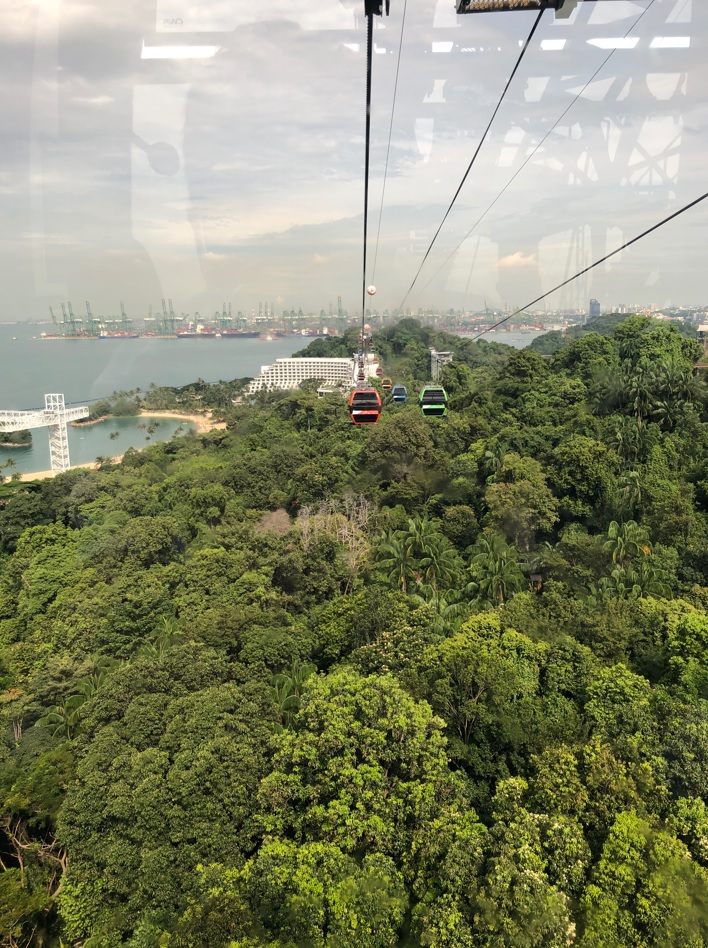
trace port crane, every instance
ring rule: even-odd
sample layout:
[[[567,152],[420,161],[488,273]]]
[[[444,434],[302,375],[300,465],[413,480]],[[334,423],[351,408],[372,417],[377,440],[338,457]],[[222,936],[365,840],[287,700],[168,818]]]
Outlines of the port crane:
[[[81,324],[82,320],[76,317],[73,311],[72,305],[70,301],[67,301],[67,303],[69,314],[69,323],[71,327],[71,335],[78,335],[81,328],[77,329],[77,324]]]
[[[121,327],[123,332],[130,332],[132,327],[132,320],[127,316],[123,302],[121,300],[120,304],[121,316]]]
[[[100,318],[95,318],[92,313],[88,299],[85,303],[87,315],[87,319],[88,331],[93,335],[98,335],[100,328],[101,321]]]

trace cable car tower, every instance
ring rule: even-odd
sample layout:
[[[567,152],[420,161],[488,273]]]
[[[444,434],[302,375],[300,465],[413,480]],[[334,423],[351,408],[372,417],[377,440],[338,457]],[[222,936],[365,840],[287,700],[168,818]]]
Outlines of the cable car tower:
[[[70,468],[68,437],[68,422],[89,417],[88,406],[65,407],[64,394],[45,394],[45,409],[16,410],[0,410],[0,432],[14,432],[29,429],[48,428],[51,468],[53,477]]]

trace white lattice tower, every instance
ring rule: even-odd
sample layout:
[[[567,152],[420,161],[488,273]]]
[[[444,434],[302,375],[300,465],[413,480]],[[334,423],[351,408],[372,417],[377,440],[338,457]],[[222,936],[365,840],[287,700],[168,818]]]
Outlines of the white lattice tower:
[[[432,381],[438,381],[440,376],[440,368],[452,361],[454,353],[450,351],[438,351],[434,348],[430,348],[431,358],[431,377]]]
[[[67,422],[65,417],[66,413],[64,398],[64,394],[45,394],[45,412],[55,420],[48,425],[50,456],[52,473],[56,473],[70,469],[70,465]]]
[[[68,422],[88,417],[89,413],[88,406],[65,407],[64,394],[45,394],[45,409],[17,410],[0,410],[0,432],[9,432],[39,428],[48,428],[51,465],[52,474],[55,475],[69,469],[70,465],[68,438]]]

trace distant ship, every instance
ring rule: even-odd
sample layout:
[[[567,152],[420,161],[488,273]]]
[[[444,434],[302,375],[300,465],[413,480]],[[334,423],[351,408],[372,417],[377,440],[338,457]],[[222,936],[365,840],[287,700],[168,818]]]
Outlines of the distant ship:
[[[101,339],[131,339],[140,338],[140,334],[136,332],[110,331],[105,332],[100,332],[98,338]]]
[[[207,339],[212,339],[217,337],[217,331],[210,327],[206,327],[200,324],[194,328],[178,329],[175,334],[177,339],[190,339],[194,338]]]
[[[261,335],[259,331],[228,329],[221,329],[221,338],[257,338]]]

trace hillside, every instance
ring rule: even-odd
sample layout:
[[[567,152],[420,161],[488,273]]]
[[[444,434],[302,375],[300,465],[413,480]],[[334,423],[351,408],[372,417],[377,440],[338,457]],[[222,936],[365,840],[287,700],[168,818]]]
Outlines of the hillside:
[[[611,313],[613,314],[604,314],[589,320],[584,324],[573,326],[564,331],[551,331],[535,338],[530,345],[530,349],[544,355],[553,354],[565,346],[569,346],[575,341],[590,333],[595,333],[601,336],[612,336],[618,327],[628,322],[639,329],[658,328],[663,325],[667,325],[665,321],[634,314]],[[685,337],[695,339],[696,334],[695,328],[687,323],[671,323]]]
[[[378,426],[351,426],[342,397],[303,391],[264,394],[234,406],[244,380],[149,391],[141,406],[193,397],[219,413],[228,427],[135,451],[100,471],[76,470],[0,494],[0,930],[1,945],[101,948],[325,948],[565,946],[697,946],[708,943],[708,509],[706,388],[693,372],[697,344],[669,325],[625,320],[606,335],[588,331],[552,356],[438,334],[407,320],[373,339],[386,371],[415,390],[428,376],[428,345],[456,352],[443,374],[451,409],[446,419],[424,419],[413,396],[405,406],[386,405]],[[312,342],[307,353],[335,355],[352,339]]]

